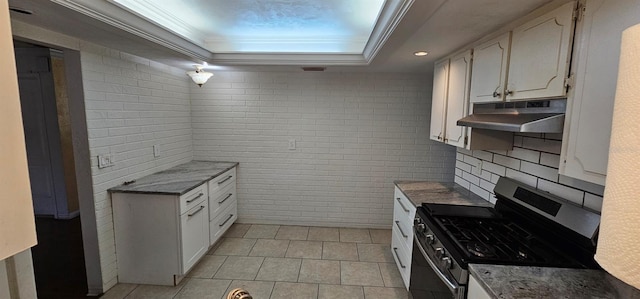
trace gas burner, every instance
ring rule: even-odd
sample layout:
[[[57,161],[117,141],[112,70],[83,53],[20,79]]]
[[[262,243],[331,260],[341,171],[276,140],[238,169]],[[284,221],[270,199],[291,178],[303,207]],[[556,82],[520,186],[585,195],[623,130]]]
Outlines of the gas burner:
[[[475,256],[483,258],[492,257],[496,256],[495,255],[494,249],[483,244],[476,242],[470,242],[468,243],[467,243],[466,247],[469,252]]]

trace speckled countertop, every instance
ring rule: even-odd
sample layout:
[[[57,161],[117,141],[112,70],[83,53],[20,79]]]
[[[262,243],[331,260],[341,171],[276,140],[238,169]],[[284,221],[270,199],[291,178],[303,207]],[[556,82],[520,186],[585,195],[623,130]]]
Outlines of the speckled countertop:
[[[454,183],[431,182],[423,181],[394,181],[395,185],[402,191],[405,196],[417,206],[418,206],[425,202],[430,203],[461,205],[484,206],[492,206],[494,205],[461,186]]]
[[[216,177],[238,165],[237,162],[193,161],[159,172],[137,179],[132,184],[116,186],[108,190],[110,192],[138,193],[181,195],[189,191],[207,181]]]
[[[615,298],[636,299],[640,298],[640,290],[628,285],[612,276],[606,272],[601,270],[575,269],[509,266],[474,264],[469,264],[469,270],[471,274],[489,294],[493,298],[604,298],[611,299]]]

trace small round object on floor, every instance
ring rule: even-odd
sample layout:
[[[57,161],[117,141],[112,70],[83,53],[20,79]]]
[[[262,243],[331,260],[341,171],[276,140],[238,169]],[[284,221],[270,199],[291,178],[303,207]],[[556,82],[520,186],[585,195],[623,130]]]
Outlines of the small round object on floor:
[[[238,288],[237,288],[233,290],[228,294],[227,299],[252,299],[253,297],[246,291],[242,289]]]

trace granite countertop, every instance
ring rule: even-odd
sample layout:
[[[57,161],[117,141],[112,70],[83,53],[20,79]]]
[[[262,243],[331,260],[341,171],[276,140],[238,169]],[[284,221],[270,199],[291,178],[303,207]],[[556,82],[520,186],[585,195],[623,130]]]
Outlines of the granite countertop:
[[[456,205],[487,206],[492,206],[494,205],[459,185],[454,183],[431,182],[425,181],[394,181],[395,184],[411,202],[418,206],[424,203],[449,204]]]
[[[195,188],[203,183],[216,177],[238,165],[240,163],[234,162],[194,161],[192,161],[187,163],[137,179],[133,183],[114,187],[107,191],[111,192],[136,193],[167,194],[174,195],[181,195]]]
[[[483,288],[493,298],[605,298],[609,299],[618,298],[623,298],[627,299],[640,298],[640,290],[626,284],[602,270],[553,268],[541,267],[507,266],[498,265],[470,264],[469,271],[478,281]]]

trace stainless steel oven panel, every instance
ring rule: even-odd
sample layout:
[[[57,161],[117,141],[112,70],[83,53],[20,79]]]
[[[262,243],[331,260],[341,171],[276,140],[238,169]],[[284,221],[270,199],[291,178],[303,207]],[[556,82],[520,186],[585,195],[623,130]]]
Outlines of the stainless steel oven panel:
[[[432,260],[433,261],[439,261],[435,255],[435,253],[437,248],[444,248],[446,253],[447,251],[445,247],[435,235],[431,229],[426,225],[423,233],[414,229],[414,238],[418,235],[418,240],[422,240],[421,245],[426,245],[427,247],[423,249]],[[468,271],[460,266],[456,261],[457,260],[451,258],[451,266],[446,269],[440,269],[447,277],[451,277],[460,284],[466,285],[468,281]],[[427,242],[427,235],[431,235],[434,240],[431,242]]]
[[[442,272],[436,263],[432,260],[433,258],[427,253],[416,235],[414,235],[414,243],[419,250],[421,254],[425,259],[428,264],[437,276],[451,292],[454,298],[459,299],[465,299],[466,287],[467,286],[458,284],[458,283],[453,277]]]

